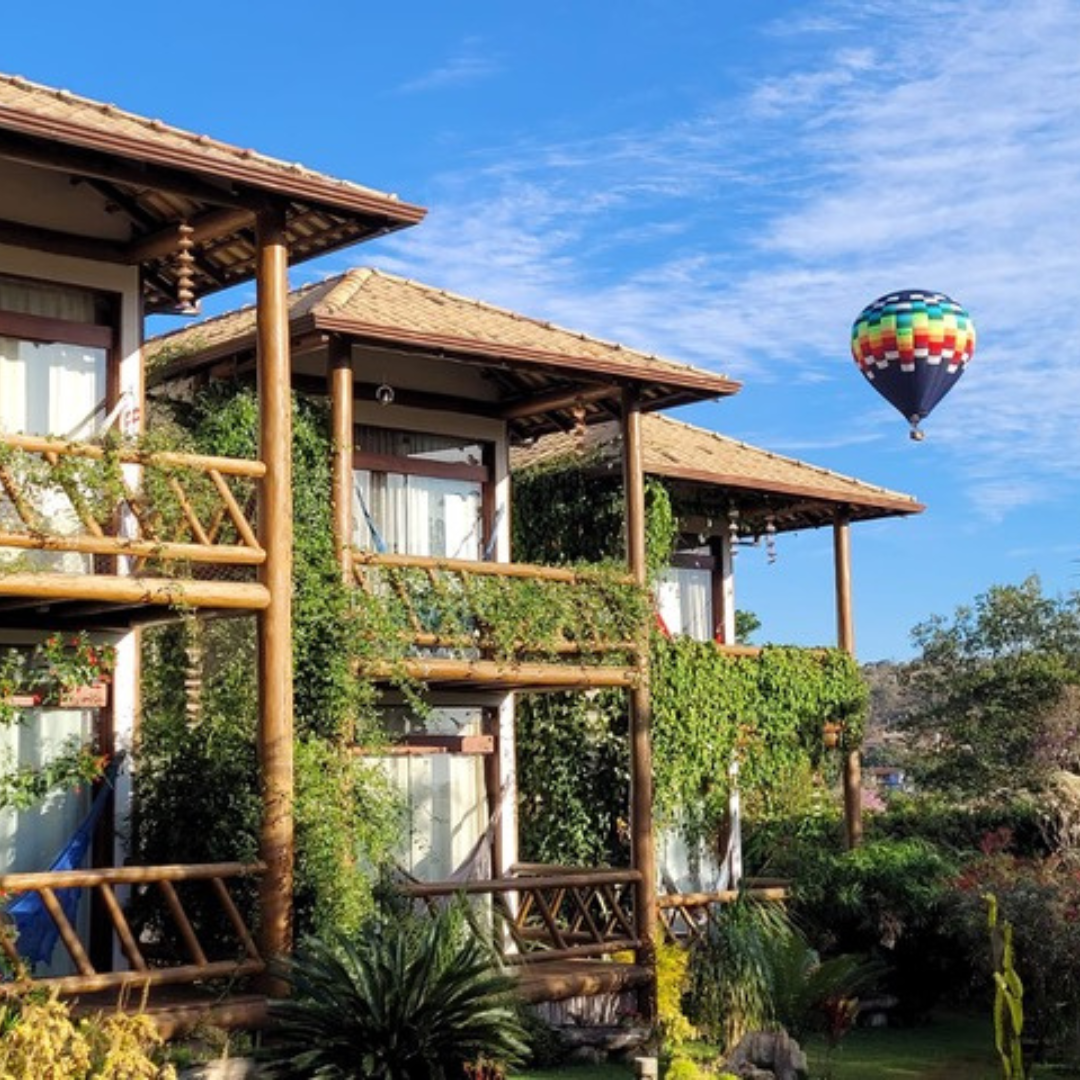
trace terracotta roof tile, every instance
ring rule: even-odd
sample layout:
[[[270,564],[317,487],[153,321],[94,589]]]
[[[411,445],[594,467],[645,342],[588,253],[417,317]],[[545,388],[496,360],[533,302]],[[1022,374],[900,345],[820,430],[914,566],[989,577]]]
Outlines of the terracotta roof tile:
[[[334,329],[370,340],[406,341],[495,358],[559,361],[589,370],[599,366],[638,379],[651,379],[701,387],[704,397],[734,393],[740,385],[721,375],[631,349],[475,300],[373,269],[357,269],[321,283],[292,291],[289,300],[292,322],[310,316],[316,328]],[[148,359],[212,352],[219,354],[255,334],[254,308],[246,308],[149,341]]]
[[[925,508],[913,497],[789,457],[784,456],[663,416],[651,414],[642,417],[644,466],[647,473],[702,485],[747,492],[765,492],[868,510],[863,516],[903,515],[921,512]],[[513,468],[525,468],[576,456],[598,454],[604,461],[619,457],[619,425],[611,423],[591,427],[580,439],[570,433],[545,436],[532,445],[513,449]]]
[[[383,208],[411,220],[420,220],[423,210],[399,201],[397,197],[313,171],[298,163],[292,163],[229,144],[60,89],[49,88],[17,76],[0,74],[0,129],[53,138],[62,142],[188,170],[226,176],[254,185],[288,193],[305,194],[342,207]]]

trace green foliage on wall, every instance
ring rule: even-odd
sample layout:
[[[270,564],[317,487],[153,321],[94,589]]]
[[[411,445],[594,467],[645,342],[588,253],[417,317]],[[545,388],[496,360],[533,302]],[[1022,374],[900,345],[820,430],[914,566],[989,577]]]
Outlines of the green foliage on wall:
[[[711,836],[723,820],[729,793],[728,764],[735,760],[739,766],[739,785],[748,814],[765,819],[784,806],[791,781],[820,765],[824,751],[822,729],[825,722],[841,724],[841,746],[857,746],[861,742],[868,693],[854,660],[842,651],[767,647],[756,657],[735,657],[721,653],[711,642],[699,642],[686,638],[668,639],[655,635],[652,654],[653,732],[656,811],[658,819],[693,836]]]
[[[296,910],[298,931],[355,926],[372,905],[373,874],[359,871],[387,863],[397,836],[398,806],[382,774],[349,751],[354,744],[378,742],[371,687],[351,673],[353,623],[349,617],[349,599],[334,558],[330,525],[329,439],[324,408],[299,398],[294,404],[294,718],[296,733]],[[256,857],[261,806],[256,758],[257,670],[254,619],[198,620],[193,617],[180,624],[144,633],[142,741],[136,783],[137,817],[134,836],[137,857],[147,862],[251,860]],[[251,458],[257,453],[258,405],[251,392],[230,387],[203,396],[178,419],[193,447],[204,453]],[[197,685],[194,711],[188,709],[190,683]]]
[[[629,853],[625,826],[629,796],[629,766],[625,696],[622,691],[608,690],[592,694],[572,693],[538,694],[520,698],[517,719],[520,848],[525,860],[568,865],[627,865]]]
[[[655,636],[652,647],[653,751],[657,819],[694,838],[715,836],[728,806],[730,761],[738,761],[743,802],[749,816],[761,819],[793,810],[793,789],[803,795],[824,763],[823,724],[840,723],[842,748],[861,743],[868,690],[852,658],[839,651],[766,648],[759,657],[733,657],[720,653],[712,643]],[[626,697],[616,692],[588,696],[571,694],[518,696],[518,743],[522,852],[525,859],[562,863],[625,863],[625,822],[629,798]],[[514,555],[522,560],[557,563],[571,560],[625,558],[621,480],[595,472],[595,460],[573,459],[514,475]],[[647,486],[647,544],[652,575],[668,565],[677,533],[676,510],[664,485],[651,479]],[[743,630],[753,632],[758,622],[744,615]]]

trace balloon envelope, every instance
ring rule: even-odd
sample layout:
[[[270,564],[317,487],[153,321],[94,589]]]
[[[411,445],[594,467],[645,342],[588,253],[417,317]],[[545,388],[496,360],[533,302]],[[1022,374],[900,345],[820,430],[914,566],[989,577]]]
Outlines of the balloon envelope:
[[[852,331],[852,354],[861,372],[872,384],[912,425],[914,438],[918,423],[927,416],[961,376],[975,349],[975,328],[967,311],[958,303],[942,293],[920,290],[903,290],[880,297],[864,309],[855,321]]]

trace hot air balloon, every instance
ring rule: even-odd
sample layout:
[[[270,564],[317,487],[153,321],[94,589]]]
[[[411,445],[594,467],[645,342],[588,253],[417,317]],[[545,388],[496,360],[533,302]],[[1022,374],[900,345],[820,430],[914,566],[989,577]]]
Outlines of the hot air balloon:
[[[975,328],[967,311],[958,303],[942,293],[920,290],[904,290],[885,295],[868,305],[855,320],[852,331],[852,355],[861,372],[880,394],[905,416],[911,426],[910,438],[921,440],[924,434],[917,426],[933,409],[960,377],[975,348]]]

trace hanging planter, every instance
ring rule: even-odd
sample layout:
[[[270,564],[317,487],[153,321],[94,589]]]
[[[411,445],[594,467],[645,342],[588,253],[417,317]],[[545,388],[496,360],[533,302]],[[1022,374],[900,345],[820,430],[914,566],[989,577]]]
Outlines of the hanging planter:
[[[843,725],[833,722],[826,722],[823,726],[823,743],[826,749],[834,749],[839,747],[843,730]]]
[[[62,689],[58,692],[53,688],[41,688],[25,693],[9,695],[3,699],[3,704],[17,708],[47,708],[92,709],[105,708],[108,704],[108,684],[105,680],[90,684]]]
[[[100,709],[108,705],[108,684],[116,662],[115,647],[92,642],[86,633],[67,636],[53,634],[32,648],[13,646],[0,651],[0,722],[7,724],[18,719],[12,710],[36,708]]]

